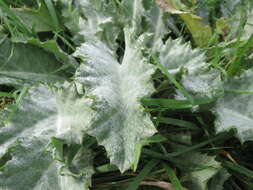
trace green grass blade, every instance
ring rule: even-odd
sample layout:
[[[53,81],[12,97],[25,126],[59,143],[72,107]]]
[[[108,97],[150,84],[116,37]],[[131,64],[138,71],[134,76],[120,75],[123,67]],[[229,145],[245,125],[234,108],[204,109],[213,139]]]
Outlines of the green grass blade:
[[[172,99],[154,98],[143,98],[140,100],[144,107],[145,106],[153,106],[161,108],[172,109],[189,109],[193,107],[194,105],[198,105],[207,104],[216,101],[217,98],[199,98],[193,99],[194,103],[195,104],[190,103],[192,102],[188,100],[178,100]]]
[[[185,148],[180,151],[175,152],[166,154],[162,154],[154,151],[149,150],[144,148],[142,152],[154,158],[163,159],[163,160],[172,161],[175,159],[173,158],[189,152],[197,150],[202,147],[206,145],[216,141],[221,140],[223,141],[228,139],[229,138],[230,138],[235,134],[231,132],[228,133],[223,133],[214,137],[215,138],[210,139],[195,145],[191,146],[187,148]]]
[[[115,171],[119,170],[118,169],[116,166],[109,164],[105,164],[103,165],[102,165],[96,168],[95,170],[99,173],[105,173]]]
[[[4,92],[0,92],[0,97],[13,97],[13,94],[11,93]]]
[[[179,100],[169,99],[153,98],[143,98],[142,97],[141,102],[144,106],[154,106],[163,108],[174,109],[188,109],[192,107],[192,105],[189,101],[185,100]]]
[[[164,163],[163,166],[164,167],[169,178],[171,182],[174,189],[175,190],[184,190],[184,189],[175,173],[168,165]]]
[[[242,166],[228,161],[224,161],[222,165],[231,170],[235,172],[237,172],[241,174],[251,178],[252,180],[253,178],[253,171],[246,168]]]
[[[167,154],[168,157],[175,157],[186,153],[189,152],[196,150],[206,145],[211,143],[222,139],[223,140],[227,140],[225,139],[232,138],[230,137],[234,134],[228,133],[223,133],[221,134],[216,136],[212,138],[198,144],[191,146],[187,148],[185,148],[180,151],[172,153]]]
[[[30,30],[25,24],[21,22],[19,18],[12,12],[8,6],[4,1],[5,0],[0,0],[0,7],[3,11],[4,12],[7,14],[10,19],[12,19],[14,23],[21,31],[22,32],[28,36],[34,36],[32,32]]]
[[[166,142],[167,140],[168,139],[159,134],[157,134],[149,138],[143,140],[138,144],[136,145],[135,152],[135,158],[131,168],[133,171],[137,171],[135,170],[137,169],[141,154],[143,146],[149,145],[149,144],[153,143],[157,143]]]
[[[240,67],[243,62],[242,60],[245,55],[250,51],[251,51],[251,48],[253,44],[253,35],[251,35],[249,39],[246,43],[241,46],[238,47],[236,57],[232,61],[229,66],[227,71],[229,75],[235,75],[237,71],[238,71]]]
[[[156,117],[158,118],[154,118],[156,122],[157,120],[159,123],[163,123],[173,125],[182,127],[192,129],[198,130],[199,128],[193,123],[187,121],[176,119],[170,118],[160,117]]]
[[[193,105],[194,102],[193,97],[186,91],[182,85],[178,82],[177,81],[172,74],[171,75],[168,71],[161,63],[157,62],[158,69],[159,68],[162,72],[162,73],[166,75],[168,78],[178,89]]]
[[[159,153],[145,148],[143,148],[142,151],[142,153],[147,155],[153,158],[160,159],[168,161],[169,161],[173,160],[169,157],[168,157],[164,154]]]
[[[152,160],[148,162],[148,163],[142,170],[139,174],[139,175],[136,176],[132,182],[127,188],[126,190],[137,190],[139,186],[139,185],[147,176],[151,171],[158,163],[160,161],[153,159]]]
[[[51,17],[56,31],[59,31],[60,29],[60,25],[57,15],[55,8],[51,0],[44,0],[45,3],[49,13]]]
[[[239,94],[253,94],[253,91],[247,91],[239,90],[229,89],[225,89],[225,92]]]

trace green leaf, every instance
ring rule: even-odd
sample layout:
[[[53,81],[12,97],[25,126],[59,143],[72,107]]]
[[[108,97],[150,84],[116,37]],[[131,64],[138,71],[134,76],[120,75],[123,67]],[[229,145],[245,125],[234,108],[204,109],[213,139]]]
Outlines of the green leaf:
[[[5,0],[5,2],[9,5],[10,5],[14,7],[37,7],[38,5],[38,0],[33,1],[27,0],[11,1],[13,0]]]
[[[179,0],[156,0],[156,2],[163,10],[173,14],[180,14],[184,12],[180,9],[186,9],[184,4],[181,4],[183,3]]]
[[[53,31],[57,29],[54,22],[44,1],[41,0],[40,5],[38,10],[36,10],[28,8],[13,8],[12,11],[16,16],[20,18],[23,23],[31,29],[35,30],[36,32],[40,32]],[[59,27],[58,24],[57,27]]]
[[[57,40],[48,40],[43,42],[36,38],[30,38],[23,40],[24,39],[16,40],[14,41],[18,43],[30,44],[41,48],[48,52],[53,54],[55,57],[64,62],[67,62],[69,60],[69,56],[59,47],[56,41]]]
[[[13,42],[18,43],[26,44],[36,46],[44,50],[44,51],[49,53],[49,55],[54,55],[57,61],[58,62],[63,64],[54,72],[57,73],[65,73],[65,72],[70,74],[74,73],[78,65],[77,61],[70,55],[69,55],[61,49],[59,45],[56,40],[51,40],[43,41],[43,42],[36,38],[29,38],[25,39],[16,39],[11,41],[15,41]]]
[[[9,7],[4,1],[0,1],[0,15],[1,19],[3,19],[9,26],[9,23],[13,24],[15,26],[11,26],[15,28],[15,33],[19,33],[19,31],[23,35],[33,36],[34,35],[30,29],[29,30],[28,26],[23,23],[13,12]],[[13,34],[11,35],[14,35],[13,31],[9,31]],[[10,26],[7,27],[10,29]]]
[[[55,72],[63,66],[57,61],[53,54],[48,53],[37,47],[32,45],[20,43],[12,43],[7,37],[0,45],[0,77],[3,78],[7,78],[22,79],[26,80],[30,82],[50,82],[61,81],[65,80],[66,76],[65,72]]]
[[[8,189],[12,190],[27,189],[36,190],[41,189],[49,190],[53,189],[58,190],[82,190],[87,189],[90,184],[90,178],[93,172],[92,169],[92,156],[86,152],[89,151],[81,149],[79,153],[75,155],[73,161],[69,164],[64,173],[60,176],[60,164],[53,160],[49,152],[46,152],[46,147],[51,137],[57,134],[60,126],[57,122],[57,100],[51,90],[43,86],[39,86],[28,91],[26,96],[22,99],[20,105],[17,109],[16,113],[6,125],[5,127],[1,126],[0,131],[0,163],[3,161],[0,167],[0,189]],[[6,156],[4,155],[9,155],[7,159],[3,160]],[[78,170],[74,169],[78,166]]]
[[[180,14],[181,17],[185,23],[187,27],[191,33],[194,40],[197,45],[202,48],[208,46],[208,44],[212,37],[212,31],[211,27],[207,24],[204,23],[202,18],[198,16],[192,14],[186,13],[182,13],[184,14]]]
[[[233,128],[237,128],[237,135],[241,142],[249,140],[253,140],[253,127],[252,123],[253,119],[252,111],[253,105],[252,106],[253,91],[252,78],[253,74],[253,70],[248,70],[240,77],[236,77],[229,80],[227,82],[225,85],[225,90],[226,92],[224,97],[218,100],[216,106],[213,111],[216,115],[216,122],[215,120],[216,131],[219,132]]]
[[[95,98],[95,115],[90,126],[87,126],[87,133],[97,138],[99,144],[105,146],[112,163],[118,166],[123,173],[126,170],[133,164],[135,155],[135,146],[142,140],[153,135],[156,130],[148,114],[144,112],[139,100],[142,97],[150,96],[155,91],[151,80],[151,76],[155,71],[153,66],[148,64],[146,59],[143,56],[141,50],[145,41],[145,36],[136,39],[132,36],[134,32],[129,29],[125,29],[125,36],[126,48],[123,60],[121,64],[119,64],[107,46],[99,42],[93,43],[84,43],[74,54],[86,62],[81,65],[76,75],[76,79],[86,87],[86,95]]]
[[[54,6],[52,2],[52,0],[46,0],[42,1],[44,2],[46,6],[52,22],[54,27],[54,30],[58,32],[59,32],[60,28],[60,24],[58,19],[58,15],[57,14]]]
[[[165,11],[166,11],[172,14],[178,14],[185,23],[185,24],[189,30],[196,44],[200,47],[206,47],[212,36],[212,30],[210,26],[204,22],[202,18],[191,13],[191,12],[184,4],[177,0],[157,0],[158,5]]]
[[[75,35],[79,33],[80,31],[80,29],[79,22],[75,21],[81,19],[80,13],[79,13],[78,9],[74,6],[73,5],[73,0],[60,0],[59,3],[61,7],[61,14],[62,18],[61,19],[64,26],[67,27],[68,30],[72,32],[71,33]]]

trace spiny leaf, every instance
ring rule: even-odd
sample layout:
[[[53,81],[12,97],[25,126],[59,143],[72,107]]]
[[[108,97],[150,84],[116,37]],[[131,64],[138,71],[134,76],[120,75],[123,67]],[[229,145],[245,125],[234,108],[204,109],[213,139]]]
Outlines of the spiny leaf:
[[[128,1],[130,0],[124,0],[122,1],[123,9],[124,13],[125,13],[123,18],[124,20],[125,25],[129,25],[134,28],[135,28],[136,32],[138,33],[141,23],[141,17],[143,16],[144,10],[143,6],[142,1],[138,0]]]
[[[187,158],[186,163],[187,161],[189,165],[191,165],[195,164],[195,169],[193,166],[190,170],[192,171],[187,172],[185,178],[186,176],[187,181],[189,182],[187,186],[191,189],[200,190],[204,190],[208,189],[208,181],[218,173],[222,168],[219,162],[215,161],[215,157],[209,156],[204,154],[196,153],[190,153],[184,156]]]
[[[158,50],[159,49],[158,47],[162,42],[162,40],[167,33],[169,33],[167,26],[166,17],[164,13],[166,13],[165,12],[161,10],[155,2],[151,1],[152,2],[149,9],[147,8],[144,13],[147,24],[146,28],[147,26],[146,32],[149,32],[153,34],[151,41],[149,45],[152,51]]]
[[[117,47],[116,40],[120,31],[118,26],[117,25],[117,16],[118,14],[114,1],[110,1],[106,2],[107,1],[93,0],[81,0],[79,3],[82,13],[85,17],[84,19],[80,19],[80,34],[84,36],[85,40],[90,41],[94,41],[101,40],[105,43],[112,49],[116,51]]]
[[[182,172],[183,176],[181,180],[184,186],[190,189],[199,190],[207,190],[209,182],[214,182],[216,175],[218,175],[221,171],[225,172],[220,163],[216,161],[214,156],[209,156],[209,155],[194,151],[195,152],[189,152],[176,157],[176,162],[177,167],[179,167]],[[170,134],[170,139],[175,142],[171,144],[174,151],[179,151],[187,147],[192,146],[191,139],[191,137],[189,133],[184,133],[186,134],[181,133],[183,134]],[[220,181],[220,185],[223,184],[224,180]]]
[[[211,190],[224,190],[223,186],[225,181],[228,180],[229,176],[230,178],[230,175],[227,170],[223,168],[224,169],[222,169],[209,181],[208,185],[208,189]]]
[[[48,10],[48,9],[44,1],[40,1],[40,6],[38,10],[36,10],[28,8],[18,8],[12,9],[13,13],[18,17],[22,20],[21,21],[31,29],[33,29],[37,32],[39,32],[52,31],[56,29],[53,22]]]
[[[83,59],[85,62],[79,69],[76,75],[76,79],[85,86],[87,96],[95,97],[95,115],[90,126],[87,126],[87,133],[97,138],[99,144],[104,145],[113,164],[117,165],[122,172],[126,170],[133,164],[135,153],[135,147],[141,140],[154,134],[156,130],[151,121],[148,114],[143,112],[143,109],[138,99],[142,97],[149,96],[154,90],[151,80],[151,76],[154,72],[154,67],[148,64],[142,54],[141,50],[145,40],[143,35],[138,39],[133,38],[134,31],[126,28],[125,35],[126,49],[122,63],[119,64],[108,47],[100,42],[94,43],[85,43],[76,51],[75,55]]]
[[[204,52],[198,49],[192,49],[189,43],[182,43],[181,39],[172,40],[168,39],[165,44],[161,44],[156,51],[159,52],[159,61],[164,68],[168,70],[168,72],[174,75],[180,73],[180,71],[183,72],[181,82],[185,89],[193,95],[197,97],[202,97],[204,96],[211,97],[217,94],[217,90],[222,90],[222,82],[220,77],[220,73],[216,70],[211,68],[206,62]]]
[[[168,39],[165,44],[160,44],[160,46],[154,51],[159,53],[159,59],[160,63],[166,67],[171,74],[175,74],[179,73],[182,68],[182,67],[190,65],[196,65],[205,62],[205,56],[203,52],[201,50],[197,49],[192,49],[189,43],[184,43],[182,39],[180,38],[179,38],[175,40],[169,39]]]

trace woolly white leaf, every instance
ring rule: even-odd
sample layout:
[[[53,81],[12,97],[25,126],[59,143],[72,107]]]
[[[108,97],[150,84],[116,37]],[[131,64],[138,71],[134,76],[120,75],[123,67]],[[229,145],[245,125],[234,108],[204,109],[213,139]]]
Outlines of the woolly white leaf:
[[[236,39],[239,33],[240,29],[240,28],[244,27],[244,30],[242,34],[242,38],[248,38],[252,33],[252,24],[251,26],[252,21],[252,17],[253,5],[252,1],[231,0],[230,0],[229,0],[222,2],[220,6],[221,6],[222,17],[226,18],[229,24],[230,34],[231,36],[232,34],[233,39]]]
[[[152,52],[159,51],[160,45],[162,44],[162,40],[164,37],[168,32],[166,20],[164,17],[164,12],[158,6],[155,2],[156,1],[151,1],[151,5],[146,5],[148,9],[149,6],[151,7],[147,10],[145,10],[144,15],[147,22],[147,32],[149,32],[153,34],[153,36],[151,40],[150,47]]]
[[[141,23],[141,17],[143,16],[144,12],[144,10],[143,5],[141,0],[135,0],[131,1],[127,0],[123,0],[122,3],[124,13],[123,22],[127,25],[128,25],[132,26],[135,30],[139,30]]]
[[[203,154],[199,152],[189,152],[176,157],[176,162],[177,166],[181,171],[183,176],[182,179],[182,184],[186,187],[190,189],[199,190],[205,190],[213,188],[209,190],[217,190],[213,187],[221,188],[223,184],[226,179],[227,179],[228,175],[227,171],[223,168],[220,163],[216,161],[214,156],[210,156],[206,154]],[[169,136],[172,142],[174,141],[178,143],[172,143],[172,147],[173,151],[180,151],[192,145],[190,133],[174,133]],[[218,175],[221,178],[217,179]]]
[[[90,178],[93,172],[91,162],[92,157],[90,157],[87,153],[84,159],[87,173],[85,179],[81,178],[77,178],[70,176],[59,176],[58,164],[53,160],[49,152],[46,152],[46,147],[51,137],[57,135],[57,119],[57,102],[54,93],[46,87],[40,86],[39,87],[30,89],[27,95],[23,98],[21,103],[17,110],[5,127],[1,126],[0,131],[0,159],[1,163],[0,170],[0,189],[17,190],[23,189],[40,190],[85,190],[90,184]],[[70,126],[72,124],[68,121]]]
[[[151,76],[154,72],[154,67],[146,63],[146,60],[143,58],[141,50],[145,40],[144,35],[137,39],[133,39],[133,31],[126,29],[125,34],[126,49],[122,63],[119,64],[108,47],[100,42],[92,43],[85,43],[76,51],[75,55],[85,60],[86,64],[82,64],[76,75],[76,79],[86,87],[86,95],[95,97],[95,115],[92,119],[92,124],[87,127],[87,133],[97,138],[99,144],[104,145],[113,164],[117,165],[122,172],[128,169],[133,162],[135,153],[134,151],[136,146],[141,140],[154,134],[156,130],[152,123],[148,114],[144,112],[142,107],[138,99],[142,97],[151,95],[154,90],[151,80]]]
[[[188,183],[187,187],[191,189],[200,190],[204,190],[208,189],[208,184],[209,180],[217,174],[222,168],[219,162],[215,161],[215,157],[209,156],[204,154],[196,153],[189,153],[183,156],[185,156],[185,162],[193,168],[189,169],[192,171],[186,173],[186,178],[187,178],[189,183]]]
[[[253,94],[253,86],[252,82],[253,72],[252,70],[247,70],[242,76],[238,78],[230,79],[225,85],[225,90],[236,91],[234,92],[226,92],[225,96],[217,101],[216,107],[213,110],[217,117],[215,124],[217,133],[218,132],[231,129],[232,128],[236,128],[238,133],[237,135],[239,139],[243,142],[249,140],[253,140],[253,101],[252,102]]]
[[[182,43],[182,39],[171,40],[170,38],[166,43],[161,45],[159,49],[160,49],[159,62],[172,74],[178,74],[181,70],[183,73],[181,82],[185,89],[189,91],[193,95],[198,97],[205,96],[211,97],[217,94],[217,90],[222,89],[222,82],[220,76],[220,72],[216,70],[211,68],[205,61],[205,56],[203,52],[198,49],[192,49],[188,43]]]
[[[230,175],[226,169],[224,168],[223,168],[209,181],[208,185],[208,189],[211,190],[224,190],[223,186],[225,181],[228,180],[229,176],[230,178]]]
[[[79,3],[81,10],[82,13],[85,17],[85,19],[80,19],[80,34],[84,36],[85,40],[92,41],[102,40],[105,43],[112,49],[115,50],[117,49],[116,38],[117,38],[120,31],[118,26],[117,25],[117,16],[118,14],[114,1],[107,1],[109,2],[98,0],[80,0]]]

